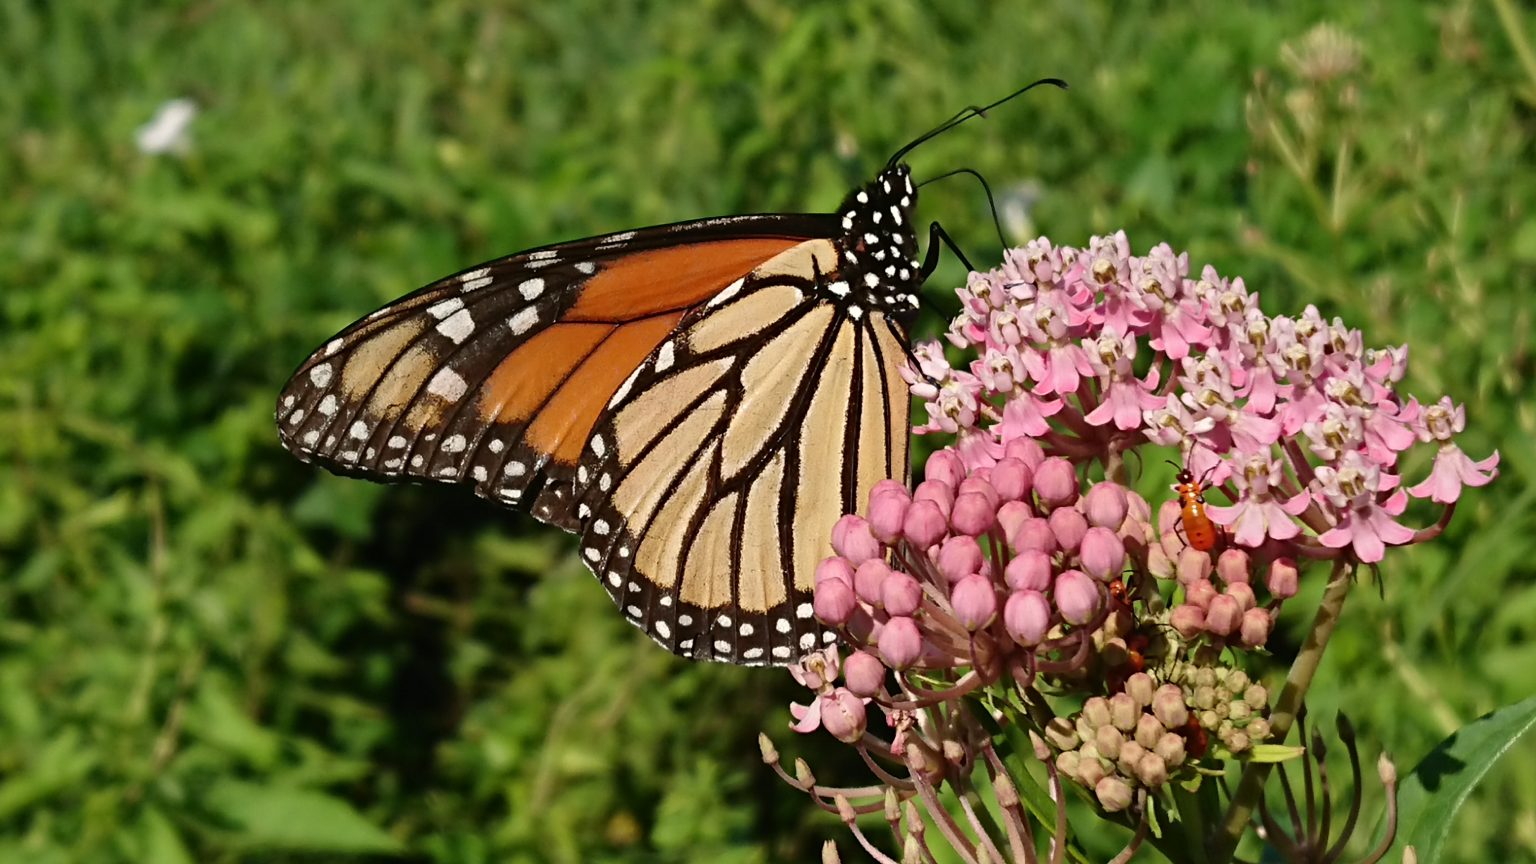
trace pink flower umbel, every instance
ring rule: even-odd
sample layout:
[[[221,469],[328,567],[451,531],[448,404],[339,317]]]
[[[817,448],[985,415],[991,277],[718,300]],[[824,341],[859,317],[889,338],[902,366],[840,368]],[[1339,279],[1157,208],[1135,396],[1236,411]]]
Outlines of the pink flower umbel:
[[[1466,413],[1446,397],[1427,407],[1396,389],[1406,370],[1406,348],[1366,350],[1363,334],[1308,307],[1298,317],[1265,316],[1256,292],[1206,266],[1193,279],[1188,258],[1163,243],[1139,258],[1119,232],[1074,249],[1041,238],[1007,253],[1000,269],[970,275],[946,340],[917,344],[902,375],[928,414],[915,433],[942,437],[915,486],[885,480],[832,531],[832,555],[817,568],[814,612],[852,651],[840,676],[835,655],[814,654],[795,672],[816,698],[793,710],[797,732],[822,728],[858,748],[877,779],[868,787],[822,787],[804,771],[789,779],[857,832],[856,815],[884,811],[907,860],[927,860],[924,824],[932,823],[965,860],[1002,860],[1003,837],[966,805],[961,819],[939,804],[939,786],[951,783],[963,803],[974,772],[986,772],[1012,849],[1034,848],[1031,831],[1059,829],[1026,815],[1012,789],[1016,779],[995,747],[997,726],[1023,726],[1052,783],[1075,782],[1105,811],[1142,824],[1169,782],[1192,784],[1224,759],[1245,758],[1270,737],[1269,691],[1238,667],[1269,641],[1280,606],[1296,597],[1310,562],[1327,561],[1341,569],[1382,561],[1388,549],[1436,537],[1465,486],[1482,486],[1496,476],[1498,453],[1476,462],[1458,448]],[[1156,508],[1131,488],[1131,466],[1158,466],[1168,454],[1189,474]],[[1419,441],[1438,447],[1429,477],[1404,489],[1401,455]],[[1415,530],[1408,507],[1413,498],[1444,506],[1439,523]]]

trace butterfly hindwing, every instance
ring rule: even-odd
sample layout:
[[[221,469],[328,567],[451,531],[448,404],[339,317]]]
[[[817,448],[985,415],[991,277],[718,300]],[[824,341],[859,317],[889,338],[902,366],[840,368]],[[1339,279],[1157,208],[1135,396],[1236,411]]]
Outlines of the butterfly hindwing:
[[[666,648],[688,657],[749,664],[784,663],[835,638],[813,618],[811,594],[815,564],[829,554],[831,526],[843,513],[856,511],[878,479],[906,476],[907,391],[896,370],[906,341],[901,327],[883,312],[856,310],[826,302],[827,286],[837,281],[838,256],[832,243],[814,239],[784,252],[682,319],[677,331],[611,400],[578,470],[583,556],[626,615]]]

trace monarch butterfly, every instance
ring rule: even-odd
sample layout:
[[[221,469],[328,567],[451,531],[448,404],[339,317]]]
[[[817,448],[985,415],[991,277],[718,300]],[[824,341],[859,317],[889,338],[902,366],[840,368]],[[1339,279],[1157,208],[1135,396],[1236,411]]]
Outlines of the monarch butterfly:
[[[832,523],[861,504],[876,481],[908,474],[909,395],[897,369],[906,355],[921,284],[936,264],[942,228],[932,223],[926,259],[919,264],[913,214],[917,190],[902,157],[918,144],[1041,83],[1066,84],[1046,78],[984,108],[969,108],[899,150],[871,182],[851,192],[834,213],[745,215],[660,225],[536,248],[494,260],[434,282],[364,317],[329,340],[300,366],[277,399],[280,440],[299,457],[340,473],[382,480],[432,480],[471,484],[477,494],[502,504],[529,506],[535,518],[580,535],[580,555],[628,618],[669,651],[697,660],[783,665],[837,638],[812,616],[813,568],[828,553]]]

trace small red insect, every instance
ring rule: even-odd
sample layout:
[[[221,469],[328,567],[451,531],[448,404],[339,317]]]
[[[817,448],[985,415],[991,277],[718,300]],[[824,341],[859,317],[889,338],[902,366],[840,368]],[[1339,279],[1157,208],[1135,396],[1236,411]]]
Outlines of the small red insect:
[[[1206,504],[1203,494],[1205,488],[1203,480],[1196,480],[1190,470],[1174,465],[1178,468],[1177,483],[1170,488],[1178,494],[1181,505],[1181,523],[1186,542],[1194,549],[1204,552],[1212,550],[1217,544],[1220,534],[1219,530],[1206,512]]]

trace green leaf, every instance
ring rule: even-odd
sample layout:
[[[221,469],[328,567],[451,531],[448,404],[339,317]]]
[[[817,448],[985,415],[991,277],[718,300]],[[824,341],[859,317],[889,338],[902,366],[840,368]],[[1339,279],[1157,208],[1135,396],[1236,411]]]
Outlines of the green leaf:
[[[1485,775],[1536,722],[1536,696],[1497,710],[1457,730],[1426,755],[1400,785],[1398,845],[1415,845],[1420,863],[1429,864],[1438,860],[1456,814],[1472,791]]]
[[[401,851],[398,842],[359,813],[348,802],[316,790],[275,786],[265,786],[233,780],[220,780],[210,789],[206,799],[209,808],[231,824],[240,835],[239,842],[244,847],[271,850],[313,851],[347,853],[385,853]]]

